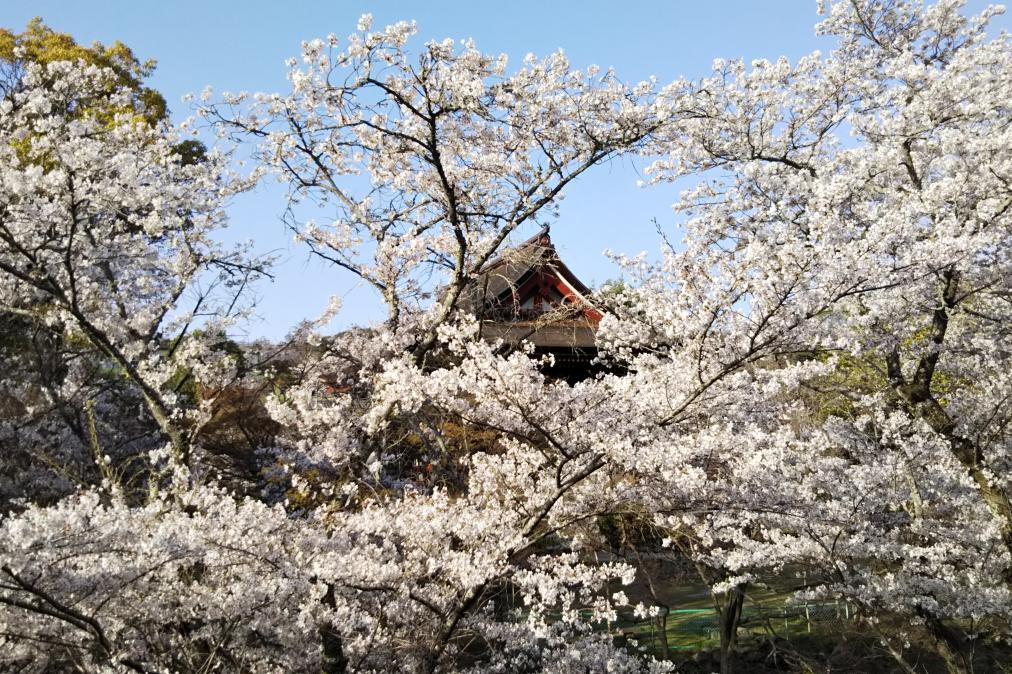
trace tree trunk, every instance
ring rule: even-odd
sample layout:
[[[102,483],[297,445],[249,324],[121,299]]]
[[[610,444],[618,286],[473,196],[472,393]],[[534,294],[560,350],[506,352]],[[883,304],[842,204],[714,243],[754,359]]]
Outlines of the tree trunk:
[[[340,636],[328,625],[322,625],[319,630],[322,644],[322,651],[321,674],[344,674],[347,672],[348,660],[343,652],[343,648]]]
[[[738,586],[726,592],[722,604],[718,609],[720,637],[720,674],[731,674],[731,658],[736,641],[738,624],[739,624],[744,600],[744,587]]]
[[[966,656],[962,637],[956,630],[944,624],[937,616],[929,615],[924,615],[926,627],[934,639],[935,650],[944,662],[948,674],[968,674],[972,671],[972,667]]]
[[[669,659],[669,644],[667,634],[667,627],[670,610],[667,606],[662,607],[662,612],[658,618],[661,632],[661,649],[662,659],[667,660]]]
[[[898,350],[894,349],[886,358],[888,380],[893,389],[906,404],[910,412],[927,423],[931,428],[949,441],[953,454],[977,485],[982,498],[991,511],[1002,521],[1002,540],[1007,550],[1012,554],[1012,506],[1008,493],[991,479],[991,470],[980,447],[970,439],[962,436],[957,432],[957,425],[943,406],[933,395],[932,386],[936,369],[949,328],[950,314],[959,303],[958,289],[962,274],[951,264],[942,275],[941,302],[932,312],[931,330],[928,337],[934,348],[920,358],[915,373],[908,379],[904,374]],[[1012,587],[1012,568],[1005,571],[1005,582]]]

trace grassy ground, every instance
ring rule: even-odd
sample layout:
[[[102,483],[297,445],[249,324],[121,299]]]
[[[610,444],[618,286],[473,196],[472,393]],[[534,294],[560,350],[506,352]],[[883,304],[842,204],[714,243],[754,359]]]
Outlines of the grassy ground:
[[[778,672],[813,674],[898,674],[903,671],[866,626],[853,619],[854,614],[846,604],[832,602],[800,604],[789,601],[791,593],[765,590],[748,593],[739,625],[734,671],[738,674],[764,674]],[[700,597],[698,589],[686,588],[681,594],[682,600],[668,615],[666,623],[667,658],[677,663],[679,674],[708,674],[719,669],[719,632],[716,612],[708,595]],[[660,620],[642,622],[622,621],[610,627],[620,640],[644,654],[665,657]],[[904,656],[919,674],[945,674],[945,667],[929,638],[915,632],[910,632]],[[974,656],[974,674],[1012,674],[1012,646],[981,642]],[[909,623],[893,626],[907,634]],[[888,632],[893,629],[883,622],[879,627]]]
[[[790,593],[766,589],[757,589],[748,593],[739,627],[739,634],[744,638],[751,634],[784,638],[799,634],[816,632],[846,620],[849,609],[841,604],[829,603],[802,605],[789,604]],[[669,650],[703,650],[719,646],[717,615],[708,591],[704,588],[687,586],[670,591],[671,604],[678,607],[670,610],[663,625]],[[658,621],[634,621],[624,620],[610,627],[626,637],[637,641],[642,649],[659,655],[662,648],[662,623]]]

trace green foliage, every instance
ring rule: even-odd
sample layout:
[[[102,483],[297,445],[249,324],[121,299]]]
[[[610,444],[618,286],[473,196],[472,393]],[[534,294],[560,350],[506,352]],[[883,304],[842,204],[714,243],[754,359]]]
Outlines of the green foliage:
[[[115,82],[110,83],[110,93],[115,89],[124,88],[135,92],[130,110],[102,103],[101,99],[84,102],[76,112],[80,114],[95,114],[111,122],[115,115],[132,111],[134,119],[152,124],[165,120],[168,112],[164,97],[157,91],[143,84],[143,80],[151,75],[155,67],[155,60],[140,61],[129,47],[118,41],[109,46],[96,41],[89,47],[78,44],[71,35],[54,31],[43,22],[41,18],[37,17],[30,21],[24,31],[17,33],[0,27],[0,57],[7,75],[5,85],[11,87],[27,63],[46,65],[59,61],[80,61],[110,70],[116,74]]]
[[[857,396],[886,390],[885,364],[867,356],[858,357],[845,353],[835,353],[837,366],[833,374],[814,383],[810,408],[813,412],[814,421],[821,423],[833,416],[850,419],[860,413],[855,402]],[[823,353],[817,356],[820,360],[828,359],[831,354]]]
[[[27,64],[34,63],[44,66],[59,61],[79,61],[109,70],[116,75],[110,81],[107,89],[85,99],[78,98],[68,102],[67,114],[74,117],[88,117],[99,120],[108,128],[126,115],[131,122],[154,126],[168,120],[168,110],[165,99],[158,91],[143,83],[153,73],[156,63],[152,58],[141,62],[128,46],[118,41],[108,46],[96,41],[90,46],[79,45],[71,35],[55,31],[44,23],[39,16],[29,22],[24,31],[17,33],[5,28],[0,28],[0,93],[7,94],[19,85],[20,78]],[[182,163],[191,164],[201,161],[207,152],[205,146],[197,140],[185,140],[174,148]],[[128,105],[112,105],[110,95],[122,89],[133,93]],[[31,137],[20,140],[26,157],[31,147]]]

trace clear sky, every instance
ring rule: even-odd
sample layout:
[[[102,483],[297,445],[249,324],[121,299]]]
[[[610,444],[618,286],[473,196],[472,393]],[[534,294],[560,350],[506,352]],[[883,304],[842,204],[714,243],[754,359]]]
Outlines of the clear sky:
[[[210,85],[217,91],[286,91],[284,59],[298,54],[301,40],[353,33],[359,14],[372,12],[375,27],[405,19],[416,19],[420,30],[414,45],[432,39],[473,37],[482,51],[508,54],[515,65],[530,51],[541,56],[562,47],[576,68],[592,64],[614,68],[622,79],[633,83],[653,75],[662,83],[680,76],[706,76],[714,58],[797,58],[816,49],[828,50],[832,45],[815,37],[816,0],[581,0],[517,0],[490,2],[458,0],[397,1],[333,0],[326,2],[254,0],[231,2],[204,0],[1,0],[0,25],[19,31],[33,16],[41,16],[53,29],[70,33],[81,43],[123,41],[142,59],[155,58],[159,66],[150,83],[164,94],[177,120],[191,113],[180,97]],[[605,248],[629,254],[658,249],[653,219],[672,230],[675,221],[669,205],[676,200],[675,186],[636,188],[640,166],[627,160],[597,168],[570,188],[552,230],[553,240],[567,264],[590,286],[618,276],[618,271],[601,255]],[[316,316],[332,293],[345,296],[345,308],[335,327],[364,323],[382,316],[378,300],[346,274],[313,261],[282,226],[283,193],[272,187],[239,199],[230,207],[230,238],[255,240],[258,251],[277,251],[281,256],[276,281],[260,286],[259,322],[250,326],[250,336],[282,337],[299,319]],[[976,13],[987,4],[981,0],[969,0],[968,9]],[[994,26],[1009,29],[1012,20],[1003,15]]]

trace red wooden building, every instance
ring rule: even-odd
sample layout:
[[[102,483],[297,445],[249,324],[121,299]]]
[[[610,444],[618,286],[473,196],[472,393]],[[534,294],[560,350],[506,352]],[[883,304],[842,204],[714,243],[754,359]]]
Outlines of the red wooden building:
[[[532,238],[509,250],[491,262],[480,276],[470,284],[464,297],[463,306],[477,316],[481,323],[482,336],[490,341],[500,339],[511,345],[526,340],[534,345],[536,355],[553,354],[555,364],[546,371],[550,375],[574,381],[587,377],[596,370],[593,362],[597,355],[595,333],[602,315],[594,305],[590,291],[561,260],[552,244],[547,226]]]

